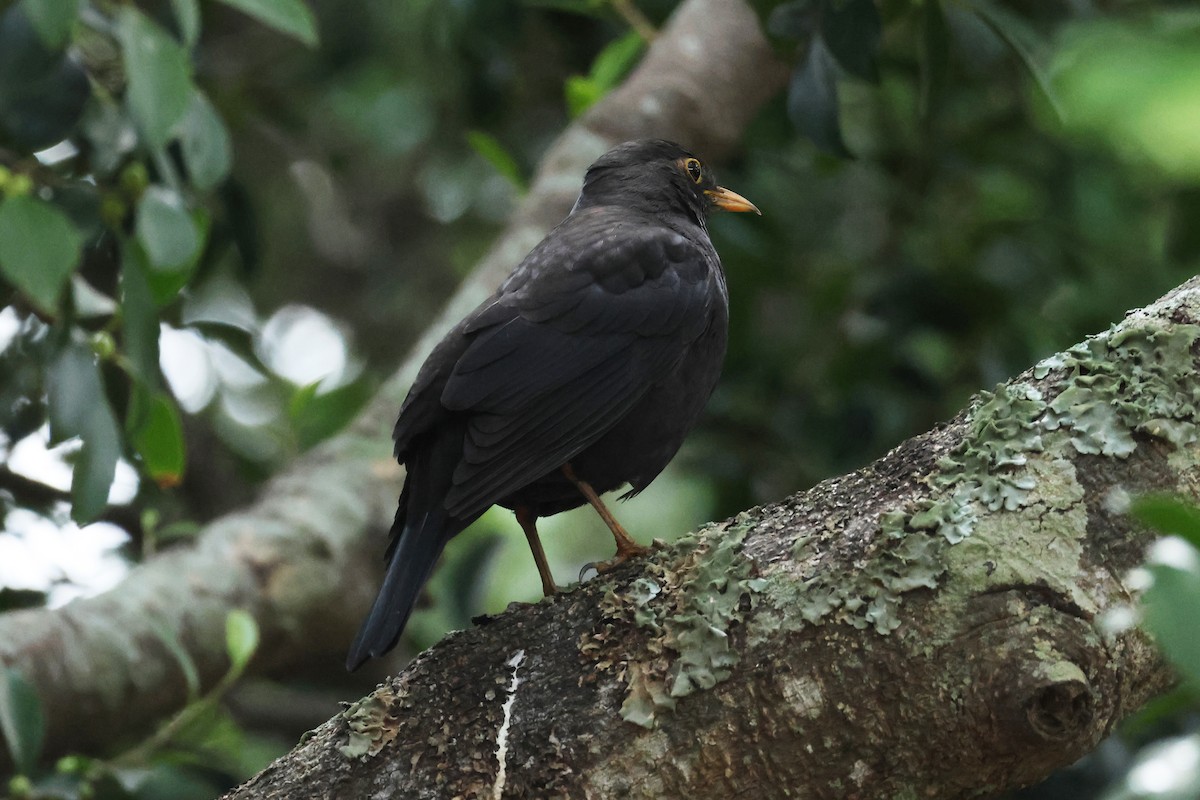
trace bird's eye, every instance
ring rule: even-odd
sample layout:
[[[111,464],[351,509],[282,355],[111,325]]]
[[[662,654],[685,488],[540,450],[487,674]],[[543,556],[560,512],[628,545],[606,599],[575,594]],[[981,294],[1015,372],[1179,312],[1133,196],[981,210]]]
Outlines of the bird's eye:
[[[699,184],[702,180],[702,167],[699,161],[694,158],[689,158],[685,161],[684,165],[689,175],[695,183]]]

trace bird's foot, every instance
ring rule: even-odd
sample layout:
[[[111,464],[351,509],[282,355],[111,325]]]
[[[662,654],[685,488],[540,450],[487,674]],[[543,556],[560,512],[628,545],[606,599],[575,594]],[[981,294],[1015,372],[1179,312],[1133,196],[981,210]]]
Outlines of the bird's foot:
[[[581,574],[589,569],[593,570],[598,574],[604,574],[614,569],[629,560],[647,555],[662,547],[663,543],[659,540],[655,540],[651,546],[641,545],[631,540],[627,543],[619,543],[617,552],[613,558],[607,561],[595,562],[585,565],[584,569]]]

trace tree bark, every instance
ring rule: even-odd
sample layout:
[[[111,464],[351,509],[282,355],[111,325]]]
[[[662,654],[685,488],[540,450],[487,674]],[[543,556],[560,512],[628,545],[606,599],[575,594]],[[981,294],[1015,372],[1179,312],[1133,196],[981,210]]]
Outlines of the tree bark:
[[[985,797],[1034,782],[1092,749],[1123,718],[1172,681],[1162,659],[1142,631],[1113,623],[1136,598],[1123,580],[1152,536],[1122,511],[1133,494],[1167,491],[1200,501],[1196,398],[1200,365],[1200,279],[1194,279],[1125,321],[981,396],[948,424],[910,440],[870,466],[772,505],[756,508],[536,606],[511,609],[471,630],[450,635],[369,696],[314,731],[294,750],[227,797],[231,800],[322,797],[423,798],[948,798]]]
[[[729,0],[689,0],[680,7],[629,79],[565,131],[546,155],[532,187],[507,228],[403,366],[348,429],[300,459],[266,487],[256,504],[207,525],[195,545],[166,552],[138,568],[114,591],[55,610],[17,611],[0,617],[0,664],[17,669],[34,684],[46,716],[45,756],[100,751],[183,706],[192,690],[212,687],[229,668],[224,645],[224,621],[230,609],[243,608],[255,617],[263,640],[248,671],[260,673],[324,658],[331,664],[342,660],[356,621],[364,615],[377,588],[363,576],[378,576],[382,536],[393,516],[401,475],[390,453],[390,432],[397,410],[424,355],[453,323],[483,298],[574,202],[587,164],[618,141],[650,135],[675,139],[714,159],[729,151],[760,107],[786,83],[787,69],[772,53],[747,5]],[[5,770],[5,748],[0,748],[0,773]]]

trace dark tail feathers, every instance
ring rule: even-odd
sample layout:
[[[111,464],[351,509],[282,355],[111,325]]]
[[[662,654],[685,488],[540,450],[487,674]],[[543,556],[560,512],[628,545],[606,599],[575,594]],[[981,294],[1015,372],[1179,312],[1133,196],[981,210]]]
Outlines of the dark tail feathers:
[[[391,554],[384,581],[372,607],[350,649],[346,664],[348,670],[355,670],[370,658],[381,656],[395,646],[425,583],[448,538],[445,511],[436,510],[420,515],[419,519],[401,520],[405,510],[402,504],[393,532],[395,545]],[[397,532],[396,528],[403,524],[403,529]]]

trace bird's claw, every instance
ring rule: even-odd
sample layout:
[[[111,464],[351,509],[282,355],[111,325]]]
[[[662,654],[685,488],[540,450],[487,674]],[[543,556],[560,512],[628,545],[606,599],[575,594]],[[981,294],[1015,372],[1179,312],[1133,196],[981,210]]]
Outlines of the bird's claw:
[[[589,562],[582,567],[579,574],[579,581],[583,582],[585,574],[590,570],[594,571],[597,575],[605,574],[629,560],[647,555],[664,546],[663,541],[655,539],[651,546],[636,544],[619,547],[617,552],[613,558],[607,561]]]

